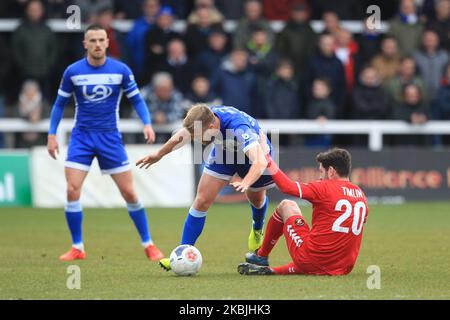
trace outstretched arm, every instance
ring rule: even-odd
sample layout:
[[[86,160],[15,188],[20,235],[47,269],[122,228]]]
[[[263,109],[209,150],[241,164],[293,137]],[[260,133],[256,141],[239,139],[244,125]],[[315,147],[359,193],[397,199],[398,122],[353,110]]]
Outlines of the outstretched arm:
[[[259,142],[249,149],[246,153],[247,157],[250,159],[252,164],[248,172],[242,181],[238,181],[230,183],[236,188],[236,191],[244,192],[248,190],[252,184],[253,184],[260,178],[267,166],[267,161],[264,156],[264,152]]]
[[[266,159],[268,163],[267,168],[269,172],[272,176],[277,186],[280,190],[282,192],[296,197],[300,197],[300,190],[299,183],[291,180],[278,166],[275,162],[271,159],[270,154],[266,155]]]
[[[176,149],[180,148],[192,140],[189,132],[187,129],[183,128],[174,135],[155,153],[147,156],[141,159],[136,162],[136,166],[147,169],[153,164],[159,161],[163,157]]]

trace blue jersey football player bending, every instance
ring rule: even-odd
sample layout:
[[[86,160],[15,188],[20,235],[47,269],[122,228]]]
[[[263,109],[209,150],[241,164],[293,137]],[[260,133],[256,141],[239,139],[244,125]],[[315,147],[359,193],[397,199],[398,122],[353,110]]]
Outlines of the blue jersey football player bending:
[[[106,31],[101,26],[93,25],[86,29],[83,43],[87,53],[86,57],[72,64],[65,70],[51,114],[50,125],[47,145],[49,154],[55,159],[59,150],[56,135],[58,125],[62,117],[65,106],[73,94],[76,106],[75,123],[72,132],[65,164],[65,175],[67,183],[67,203],[65,207],[65,215],[72,238],[72,248],[59,258],[64,261],[86,258],[82,237],[82,208],[79,200],[82,186],[90,168],[92,161],[96,157],[103,174],[109,174],[117,186],[128,207],[129,214],[138,231],[147,256],[151,260],[158,260],[164,257],[161,251],[153,244],[148,227],[146,213],[135,192],[133,182],[130,165],[118,127],[119,117],[119,104],[123,92],[127,97],[144,123],[144,134],[148,143],[154,142],[155,135],[151,125],[151,118],[147,107],[141,96],[131,70],[124,64],[105,56],[109,44]]]
[[[271,153],[270,143],[260,129],[257,121],[247,114],[233,107],[217,106],[211,108],[203,104],[197,104],[190,109],[183,122],[183,128],[174,135],[155,153],[141,159],[135,164],[143,168],[147,168],[175,149],[190,141],[192,138],[205,144],[214,144],[206,164],[198,186],[197,194],[185,221],[181,244],[187,244],[194,245],[204,226],[206,216],[209,208],[222,188],[226,186],[234,175],[238,174],[243,180],[234,184],[238,191],[245,192],[251,207],[253,223],[248,242],[249,249],[254,252],[261,246],[263,239],[263,226],[268,204],[266,189],[275,186],[271,176],[263,174],[267,166],[265,155],[260,143],[260,139],[266,139]],[[165,270],[170,270],[169,258],[160,260],[160,264]]]

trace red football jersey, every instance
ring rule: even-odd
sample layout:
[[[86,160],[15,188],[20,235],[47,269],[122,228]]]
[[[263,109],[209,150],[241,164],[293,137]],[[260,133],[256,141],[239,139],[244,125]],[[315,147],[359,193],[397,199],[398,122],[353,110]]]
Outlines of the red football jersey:
[[[357,186],[348,181],[338,180],[324,180],[310,183],[297,183],[300,197],[312,203],[313,207],[311,231],[305,244],[307,248],[303,251],[307,255],[310,261],[328,273],[333,274],[348,274],[352,269],[358,256],[364,227],[368,213],[368,207],[366,197],[362,190]]]
[[[281,192],[305,199],[313,204],[311,231],[303,242],[304,250],[300,250],[299,261],[304,261],[312,264],[329,274],[348,274],[352,269],[358,256],[364,227],[368,213],[368,207],[366,197],[360,188],[349,181],[339,180],[323,180],[309,183],[294,182],[268,157],[268,169]]]

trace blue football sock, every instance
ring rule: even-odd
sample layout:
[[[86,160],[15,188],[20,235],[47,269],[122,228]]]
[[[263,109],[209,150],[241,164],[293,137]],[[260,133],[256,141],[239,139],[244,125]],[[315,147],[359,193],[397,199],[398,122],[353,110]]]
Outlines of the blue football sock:
[[[128,211],[130,216],[133,221],[136,228],[139,233],[141,240],[143,246],[145,247],[152,244],[150,233],[148,226],[147,218],[145,209],[142,204],[140,202],[133,204],[127,204]]]
[[[71,234],[73,246],[81,249],[83,248],[82,233],[82,224],[83,216],[80,201],[73,201],[67,203],[65,209],[65,215],[68,226]]]
[[[191,207],[188,215],[185,222],[182,237],[181,244],[185,244],[194,245],[197,239],[200,235],[203,229],[205,223],[206,217],[207,212],[199,211]]]
[[[254,207],[251,203],[252,216],[253,218],[253,229],[256,230],[262,230],[264,225],[264,221],[268,206],[269,201],[267,195],[265,198],[264,204],[259,208]]]

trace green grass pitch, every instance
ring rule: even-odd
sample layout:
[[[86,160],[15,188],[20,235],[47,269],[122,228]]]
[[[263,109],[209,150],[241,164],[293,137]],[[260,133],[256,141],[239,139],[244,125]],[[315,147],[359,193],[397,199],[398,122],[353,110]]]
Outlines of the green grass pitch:
[[[58,261],[58,256],[70,247],[69,236],[62,210],[24,209],[0,209],[0,299],[450,299],[450,203],[411,203],[404,205],[371,205],[359,258],[353,271],[349,276],[337,277],[297,276],[247,277],[239,275],[236,270],[246,251],[251,220],[248,205],[214,205],[209,212],[204,231],[197,244],[203,256],[203,265],[199,275],[192,277],[179,277],[161,270],[158,265],[147,261],[137,235],[125,209],[85,209],[84,224],[84,239],[88,257],[83,261],[65,263]],[[168,255],[178,243],[186,213],[186,209],[169,209],[153,208],[148,210],[152,235],[159,247]],[[67,267],[72,264],[79,265],[81,272],[81,290],[69,290],[66,285],[68,276]],[[381,268],[381,288],[369,290],[367,286],[367,267],[375,264]],[[271,258],[271,265],[286,263],[289,259],[283,238],[276,247]],[[311,209],[303,206],[303,211],[309,222]]]

